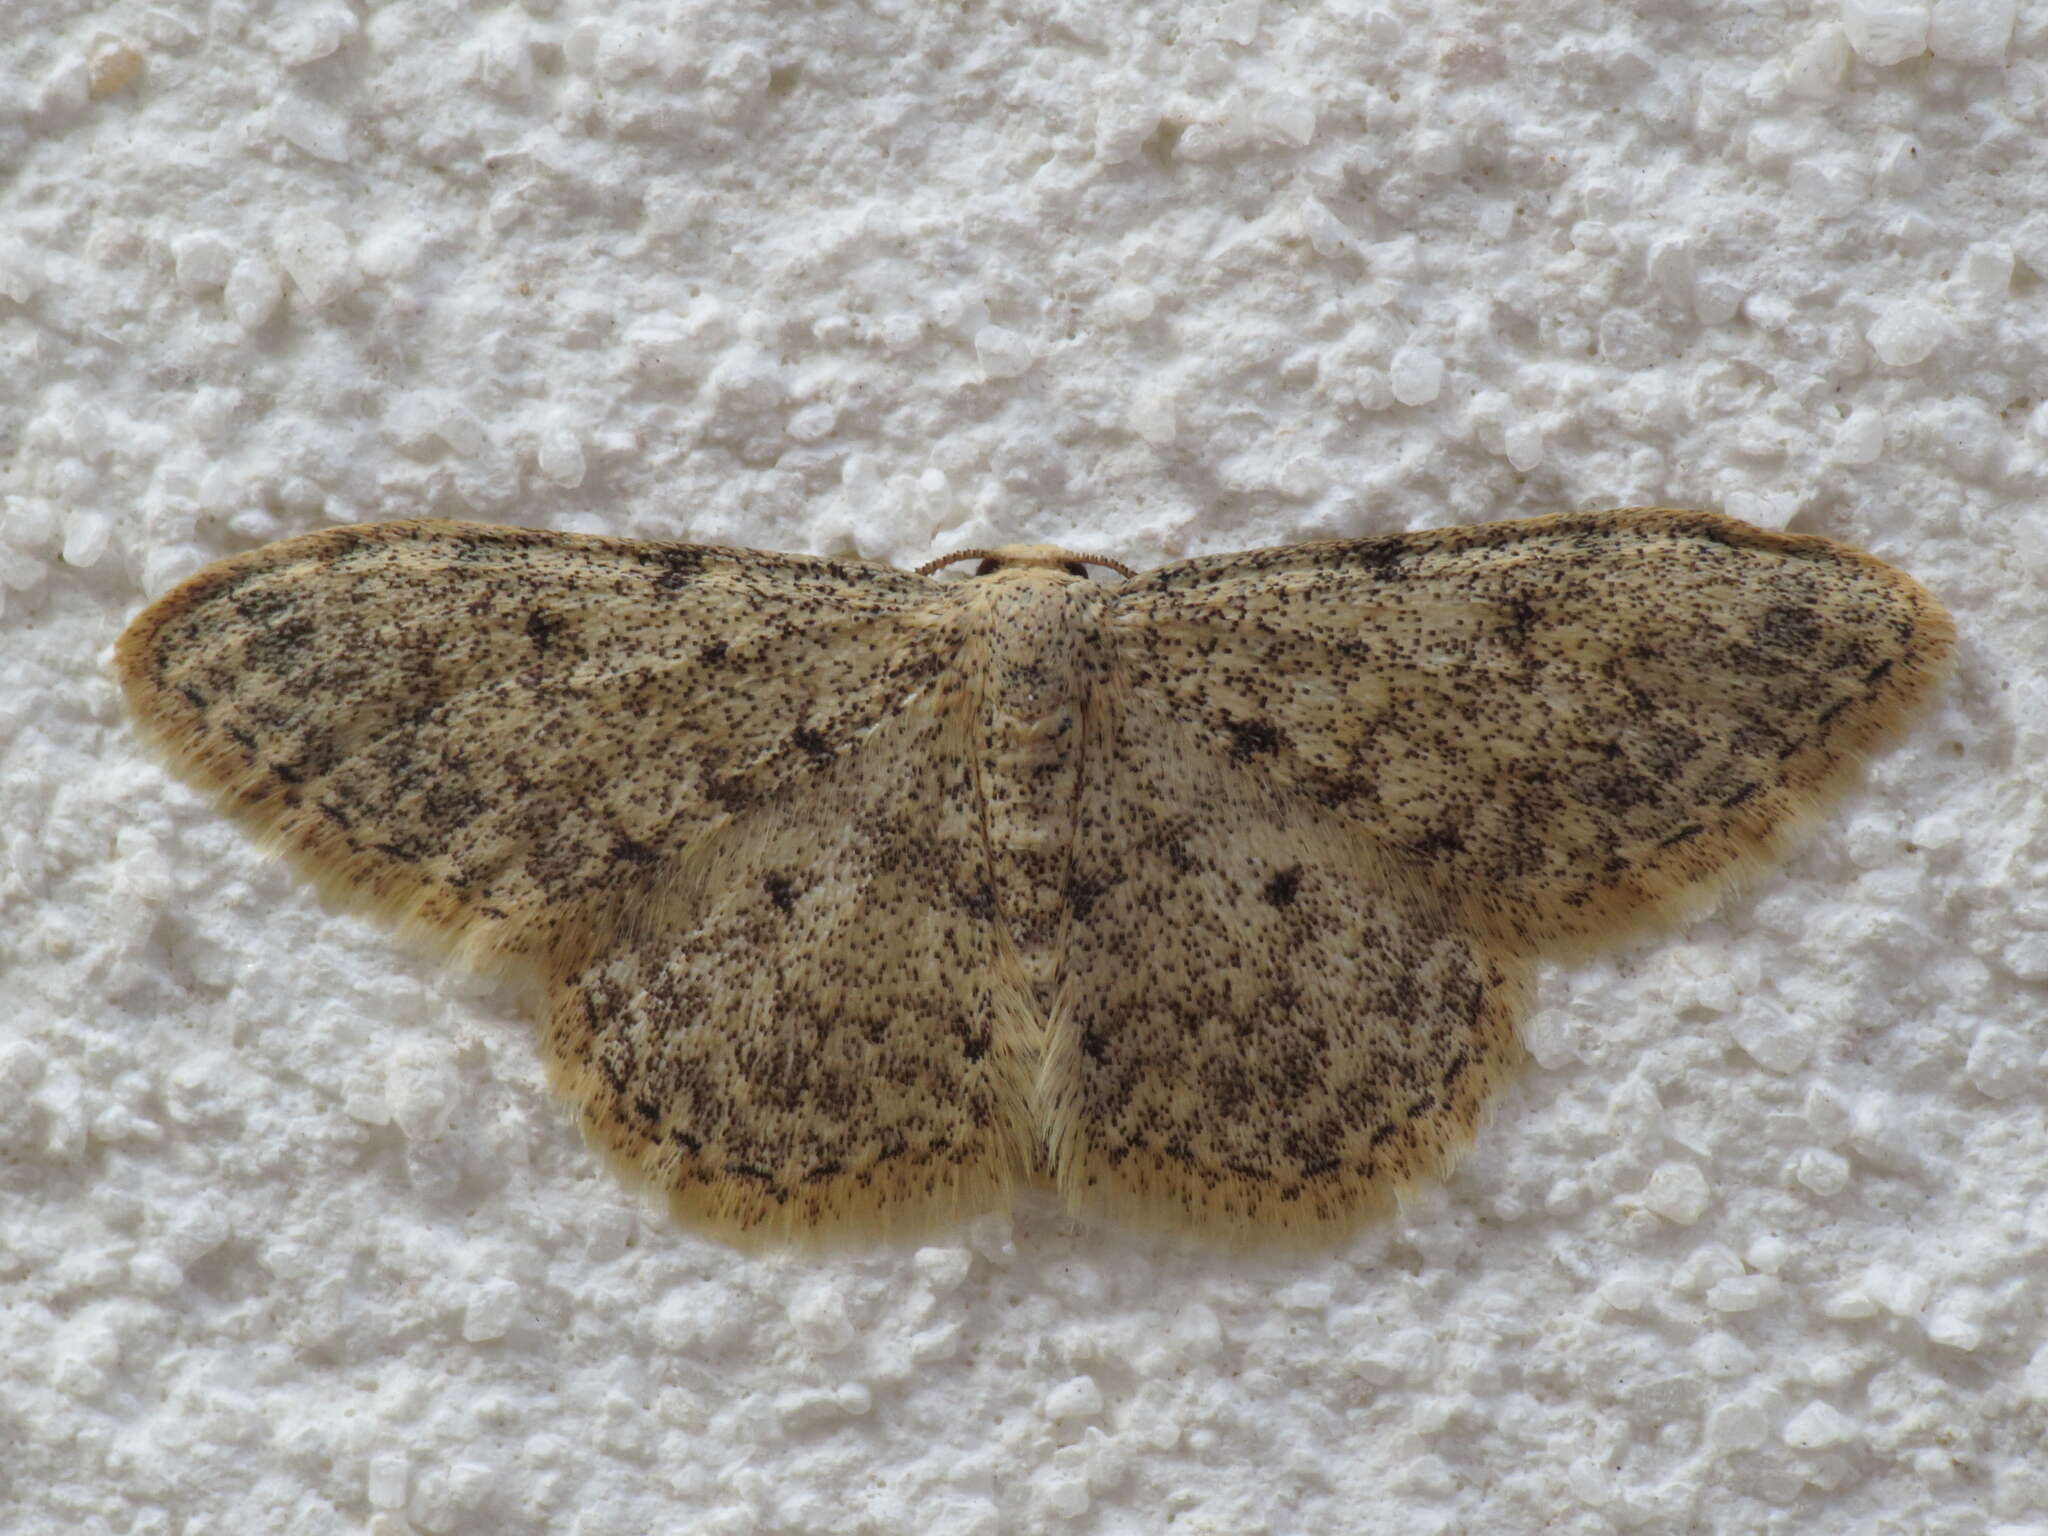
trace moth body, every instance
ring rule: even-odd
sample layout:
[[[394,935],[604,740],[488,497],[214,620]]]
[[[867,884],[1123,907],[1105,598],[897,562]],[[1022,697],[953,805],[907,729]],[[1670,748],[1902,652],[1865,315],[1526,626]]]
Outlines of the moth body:
[[[1059,565],[1010,564],[960,583],[953,623],[957,639],[951,687],[939,690],[937,698],[959,701],[988,847],[994,904],[1043,1021],[1050,1014],[1058,982],[1059,950],[1086,754],[1088,702],[1107,671],[1102,635],[1105,589]]]

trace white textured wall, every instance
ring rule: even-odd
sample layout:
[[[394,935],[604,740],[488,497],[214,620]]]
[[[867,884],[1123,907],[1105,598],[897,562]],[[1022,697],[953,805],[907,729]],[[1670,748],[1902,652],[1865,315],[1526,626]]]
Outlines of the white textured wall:
[[[1073,0],[393,4],[9,3],[0,56],[0,1521],[9,1532],[821,1532],[2048,1532],[2048,1161],[2041,1026],[2048,989],[2048,604],[2048,14],[2003,0],[1784,0],[1768,5]],[[1529,1034],[1536,1060],[1457,1179],[1330,1254],[1262,1260],[1073,1229],[1042,1203],[913,1250],[813,1259],[746,1258],[674,1230],[614,1187],[543,1092],[516,999],[446,975],[317,903],[141,753],[103,669],[109,642],[142,601],[209,560],[327,522],[430,514],[916,560],[965,544],[1054,538],[1142,565],[1190,552],[1643,501],[1702,506],[1859,543],[1911,569],[1951,602],[1965,637],[1957,679],[1923,727],[1784,869],[1688,933],[1545,978]]]

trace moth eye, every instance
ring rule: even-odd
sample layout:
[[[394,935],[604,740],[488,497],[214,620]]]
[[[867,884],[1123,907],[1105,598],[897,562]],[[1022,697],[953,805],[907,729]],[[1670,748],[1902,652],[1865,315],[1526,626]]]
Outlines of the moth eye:
[[[1068,561],[1063,564],[1062,569],[1068,574],[1076,577],[1087,578],[1087,567],[1080,561]]]
[[[994,556],[981,561],[974,572],[975,576],[984,576],[993,574],[1003,568],[1005,562]]]

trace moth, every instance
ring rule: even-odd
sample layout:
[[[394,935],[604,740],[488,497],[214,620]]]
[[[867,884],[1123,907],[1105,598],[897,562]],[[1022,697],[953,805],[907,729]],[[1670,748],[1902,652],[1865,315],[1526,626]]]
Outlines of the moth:
[[[1020,1182],[1049,1181],[1074,1212],[1221,1234],[1342,1232],[1453,1161],[1521,1057],[1516,1034],[1539,958],[1579,956],[1693,909],[1779,852],[1917,712],[1945,670],[1953,633],[1942,607],[1910,577],[1853,548],[1696,512],[1633,508],[1195,558],[1145,572],[1038,545],[963,552],[911,573],[868,562],[429,521],[344,527],[283,541],[207,568],[145,610],[119,640],[115,664],[136,720],[173,766],[334,896],[475,964],[522,970],[542,987],[547,1076],[617,1171],[665,1194],[678,1219],[730,1239],[933,1225],[1004,1205]]]

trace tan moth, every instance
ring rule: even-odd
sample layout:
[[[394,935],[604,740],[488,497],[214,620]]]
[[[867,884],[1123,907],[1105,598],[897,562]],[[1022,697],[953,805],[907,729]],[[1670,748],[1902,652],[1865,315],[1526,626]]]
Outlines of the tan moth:
[[[678,1218],[731,1238],[881,1226],[915,1228],[1002,1206],[1019,1181],[1050,1180],[1073,1210],[1225,1233],[1342,1230],[1453,1159],[1516,1064],[1533,963],[1588,952],[1696,906],[1819,812],[1908,721],[1942,674],[1953,639],[1944,610],[1911,578],[1855,549],[1696,512],[1623,510],[1196,558],[1143,573],[1039,546],[969,552],[911,573],[863,562],[437,522],[352,526],[283,541],[203,570],[142,613],[118,642],[117,666],[133,711],[169,760],[327,891],[474,962],[523,969],[545,988],[548,1076],[619,1172],[665,1192]]]

